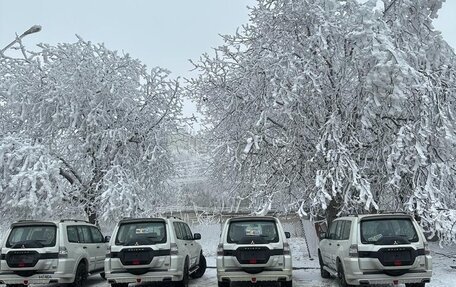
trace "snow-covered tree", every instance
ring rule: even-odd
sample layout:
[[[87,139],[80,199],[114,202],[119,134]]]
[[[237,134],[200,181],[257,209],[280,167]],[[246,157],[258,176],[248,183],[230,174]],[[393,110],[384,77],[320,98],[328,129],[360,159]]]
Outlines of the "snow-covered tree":
[[[3,173],[15,175],[18,168],[34,177],[42,173],[40,180],[46,186],[39,189],[41,196],[34,198],[35,186],[26,184],[12,186],[11,176],[0,178],[3,192],[2,209],[6,210],[14,207],[12,188],[16,198],[23,198],[25,202],[33,201],[38,204],[27,208],[48,207],[52,198],[52,206],[72,204],[85,214],[91,222],[124,216],[153,213],[154,205],[163,200],[167,180],[173,171],[169,150],[169,137],[176,129],[181,107],[178,82],[169,79],[167,71],[157,68],[149,72],[143,64],[127,55],[120,55],[101,46],[79,39],[77,43],[53,46],[45,44],[40,45],[40,51],[28,54],[22,59],[4,57],[0,59],[0,92],[1,136],[5,142],[0,150],[0,154],[8,153],[13,158],[8,165],[3,165]],[[13,152],[8,136],[16,136],[28,140],[23,146],[17,145],[17,154]],[[42,154],[43,164],[31,166],[31,162],[36,161],[37,153]],[[30,159],[30,163],[23,164]]]
[[[194,66],[202,72],[199,78],[193,80],[189,92],[199,103],[211,126],[209,142],[213,145],[214,179],[233,192],[226,196],[252,199],[252,207],[263,212],[271,207],[298,210],[316,215],[324,211],[329,221],[342,212],[376,211],[380,209],[413,210],[422,217],[424,226],[456,241],[456,229],[451,233],[439,227],[441,211],[456,204],[452,191],[454,174],[454,147],[455,54],[431,25],[442,1],[403,1],[269,0],[260,0],[251,12],[251,22],[235,35],[224,37],[226,45],[215,49],[215,56],[203,55]]]

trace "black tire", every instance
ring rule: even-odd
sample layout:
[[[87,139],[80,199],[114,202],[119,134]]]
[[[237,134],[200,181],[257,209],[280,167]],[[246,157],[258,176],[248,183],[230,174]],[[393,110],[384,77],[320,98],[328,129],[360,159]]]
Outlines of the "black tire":
[[[26,285],[22,284],[6,284],[6,287],[26,287]]]
[[[345,274],[343,268],[343,267],[340,261],[339,261],[337,265],[337,270],[339,286],[342,287],[352,287],[353,285],[348,284],[346,281]]]
[[[70,287],[81,287],[84,285],[84,281],[87,279],[88,275],[87,269],[85,264],[83,263],[79,263],[79,264],[76,271],[74,282],[70,284]]]
[[[127,283],[115,283],[111,284],[111,287],[128,287],[129,284]]]
[[[330,273],[324,269],[324,265],[321,255],[320,251],[318,251],[318,256],[319,260],[320,270],[321,277],[327,279],[331,277]]]
[[[188,287],[189,283],[189,266],[188,259],[187,257],[184,264],[183,277],[181,281],[177,281],[175,284],[176,287]]]
[[[292,287],[293,283],[292,285],[292,280],[288,281],[284,281],[281,283],[281,287]]]
[[[193,273],[190,276],[195,279],[200,278],[204,275],[205,271],[206,271],[207,265],[206,259],[202,253],[201,252],[199,262],[199,266],[197,270]]]
[[[106,280],[105,272],[101,272],[100,275],[100,277],[104,280]]]
[[[425,284],[427,283],[406,283],[405,286],[408,287],[425,287]]]
[[[223,282],[219,281],[218,282],[218,287],[230,287],[230,282],[222,281]]]

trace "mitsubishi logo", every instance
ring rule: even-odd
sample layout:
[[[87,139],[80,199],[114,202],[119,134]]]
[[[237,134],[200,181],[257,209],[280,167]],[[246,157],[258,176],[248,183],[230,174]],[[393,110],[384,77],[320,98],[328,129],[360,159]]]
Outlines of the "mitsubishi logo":
[[[140,244],[137,242],[136,241],[135,246],[138,246]]]
[[[398,245],[399,243],[395,240],[393,243],[393,245]]]
[[[256,243],[252,240],[251,244],[254,245]]]
[[[26,248],[25,245],[22,245],[21,248]]]

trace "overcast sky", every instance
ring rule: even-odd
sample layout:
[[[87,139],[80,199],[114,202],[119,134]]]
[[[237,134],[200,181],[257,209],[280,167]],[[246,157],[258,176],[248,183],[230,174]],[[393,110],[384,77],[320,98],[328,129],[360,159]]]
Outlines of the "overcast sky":
[[[76,42],[76,33],[86,40],[98,43],[105,43],[106,48],[125,52],[140,60],[150,68],[157,66],[169,69],[173,76],[190,76],[191,65],[189,59],[197,60],[201,54],[223,43],[218,34],[233,34],[239,26],[248,22],[248,7],[255,4],[254,0],[138,0],[131,1],[109,0],[81,0],[73,1],[51,0],[0,0],[0,50],[14,39],[16,33],[20,34],[35,24],[43,26],[41,32],[27,36],[24,40],[26,46],[31,47],[40,42],[55,44],[61,42]],[[437,29],[442,31],[444,37],[454,49],[456,45],[456,0],[447,0],[435,25]]]

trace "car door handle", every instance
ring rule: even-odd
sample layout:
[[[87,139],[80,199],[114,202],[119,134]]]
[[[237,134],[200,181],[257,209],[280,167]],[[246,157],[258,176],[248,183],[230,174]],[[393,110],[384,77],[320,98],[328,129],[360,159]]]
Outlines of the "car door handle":
[[[337,246],[340,246],[340,244],[337,244]]]
[[[330,242],[329,245],[332,245]]]
[[[87,249],[87,246],[83,246],[83,249]]]
[[[97,246],[97,248],[100,248],[100,246]]]

